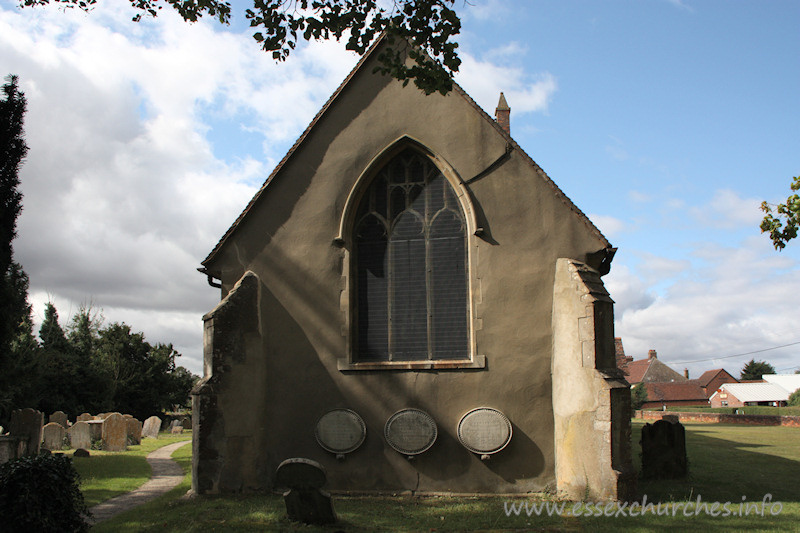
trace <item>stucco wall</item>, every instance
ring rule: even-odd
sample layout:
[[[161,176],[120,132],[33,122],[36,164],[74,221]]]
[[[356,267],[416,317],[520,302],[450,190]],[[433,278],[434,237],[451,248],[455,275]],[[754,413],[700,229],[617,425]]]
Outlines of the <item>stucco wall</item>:
[[[470,234],[468,245],[474,356],[486,356],[486,368],[465,370],[340,371],[337,364],[348,357],[349,314],[348,234],[342,247],[334,244],[347,200],[369,163],[404,135],[426,147],[446,168],[450,180],[468,181],[506,153],[507,139],[459,93],[425,96],[419,90],[371,73],[374,66],[370,59],[345,87],[206,267],[222,280],[224,296],[248,269],[258,275],[259,359],[248,356],[237,371],[241,376],[215,392],[225,412],[225,425],[249,434],[260,458],[249,462],[247,477],[268,488],[277,465],[288,457],[308,457],[327,467],[331,490],[494,492],[522,493],[554,486],[555,474],[551,372],[553,288],[556,261],[560,256],[581,260],[608,245],[553,189],[545,176],[517,149],[493,171],[466,187],[474,201],[476,223],[484,229],[482,237]],[[500,409],[513,423],[513,439],[506,449],[486,461],[460,446],[455,429],[462,415],[480,405]],[[439,438],[431,449],[411,462],[383,442],[383,425],[395,411],[408,407],[422,408],[437,421]],[[319,447],[314,438],[314,426],[321,415],[337,406],[356,410],[367,423],[367,438],[364,445],[341,462]]]

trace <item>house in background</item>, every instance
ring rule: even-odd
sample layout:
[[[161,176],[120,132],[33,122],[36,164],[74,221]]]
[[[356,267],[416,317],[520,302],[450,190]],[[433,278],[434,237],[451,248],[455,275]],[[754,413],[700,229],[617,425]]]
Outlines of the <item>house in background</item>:
[[[715,369],[704,372],[698,379],[689,381],[695,381],[703,390],[707,398],[711,398],[709,397],[720,388],[722,384],[729,383],[738,383],[738,380],[723,369]]]
[[[201,270],[221,293],[221,303],[204,317],[204,377],[193,391],[193,489],[198,493],[244,492],[273,489],[276,467],[288,458],[310,458],[326,467],[329,490],[349,492],[530,493],[554,488],[570,498],[628,499],[635,482],[630,455],[630,392],[614,360],[613,303],[600,277],[609,271],[615,248],[509,135],[509,108],[502,98],[493,120],[457,85],[451,93],[425,95],[414,86],[374,73],[387,42],[380,38],[342,83],[205,260]]]
[[[656,350],[649,350],[647,359],[638,360],[627,362],[623,372],[627,375],[626,379],[632,386],[641,383],[657,382],[660,383],[680,383],[689,381],[687,377],[675,371],[665,364],[658,360]]]
[[[647,393],[647,401],[642,404],[642,409],[688,406],[708,406],[708,400],[702,388],[695,382],[691,380],[682,382],[654,382],[642,383],[637,386],[644,386]]]
[[[775,383],[763,382],[749,382],[747,383],[725,383],[713,394],[709,400],[711,407],[728,407],[759,406],[786,406],[790,392]]]
[[[778,385],[787,390],[790,394],[799,389],[800,389],[800,374],[766,374],[761,376],[764,381]]]

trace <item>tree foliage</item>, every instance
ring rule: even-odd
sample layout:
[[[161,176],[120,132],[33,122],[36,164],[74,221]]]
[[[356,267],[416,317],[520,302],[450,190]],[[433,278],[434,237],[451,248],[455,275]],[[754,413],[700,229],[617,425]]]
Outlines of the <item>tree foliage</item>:
[[[54,533],[89,531],[89,512],[79,487],[79,476],[73,465],[70,457],[62,454],[23,457],[0,464],[0,513],[3,531]]]
[[[774,367],[769,363],[762,361],[756,361],[752,359],[747,363],[745,364],[740,373],[740,380],[760,380],[764,374],[775,374],[776,372]]]
[[[30,332],[30,307],[27,302],[28,278],[20,265],[13,260],[13,241],[16,236],[16,223],[22,208],[22,195],[19,189],[19,172],[28,150],[24,137],[24,118],[26,103],[24,95],[18,88],[18,77],[8,76],[2,90],[0,101],[0,418],[8,415],[13,396],[20,392],[19,378],[22,370],[18,364],[15,348],[23,348],[16,339]]]
[[[787,404],[789,406],[795,406],[800,407],[800,389],[796,390],[789,396]]]
[[[643,404],[648,401],[648,394],[644,383],[640,383],[632,386],[630,390],[631,394],[631,404],[632,410],[636,410],[641,409]]]
[[[375,37],[385,32],[390,45],[378,58],[381,65],[376,70],[407,83],[411,80],[428,95],[437,91],[445,94],[452,89],[452,76],[461,64],[456,51],[459,44],[453,39],[460,31],[461,22],[453,7],[455,0],[394,0],[384,7],[377,0],[253,0],[253,7],[245,9],[245,15],[254,31],[253,38],[278,61],[285,61],[301,39],[306,41],[331,39],[345,40],[347,49],[363,55]],[[221,24],[229,24],[231,15],[231,6],[228,2],[214,0],[128,0],[140,12],[133,18],[136,22],[144,15],[155,17],[165,3],[174,8],[185,21],[194,22],[206,15],[216,18]],[[52,0],[59,5],[91,11],[98,0]],[[49,4],[50,0],[20,0],[21,6],[39,6]],[[413,60],[410,66],[406,64],[406,58]]]
[[[197,377],[174,361],[181,355],[169,344],[149,344],[141,332],[134,332],[124,323],[103,324],[102,314],[94,312],[91,307],[82,307],[74,314],[65,331],[59,323],[57,309],[51,304],[47,304],[39,335],[42,342],[37,342],[31,331],[18,337],[19,386],[11,397],[9,411],[13,408],[32,407],[47,413],[62,410],[72,418],[83,412],[95,413],[117,411],[131,414],[141,420],[175,407],[189,406],[189,393]]]
[[[798,231],[800,227],[800,193],[800,176],[795,176],[790,186],[791,190],[795,192],[787,197],[786,202],[775,206],[775,215],[773,215],[773,206],[764,200],[761,205],[761,209],[765,214],[760,226],[762,233],[768,232],[775,248],[779,250],[783,249],[789,241],[797,237]]]

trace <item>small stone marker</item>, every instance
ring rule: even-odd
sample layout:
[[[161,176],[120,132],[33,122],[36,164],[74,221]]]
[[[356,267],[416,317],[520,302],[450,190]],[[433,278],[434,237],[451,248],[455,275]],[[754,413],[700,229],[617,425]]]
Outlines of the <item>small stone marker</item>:
[[[67,414],[60,410],[55,412],[49,416],[49,423],[57,423],[61,425],[65,428],[67,428],[69,424]]]
[[[42,448],[52,451],[60,451],[63,447],[66,429],[58,422],[52,422],[44,425],[42,432]]]
[[[87,449],[91,448],[91,428],[89,423],[85,421],[78,421],[70,427],[67,431],[71,447],[77,449],[83,448]]]
[[[152,438],[158,438],[158,434],[160,430],[162,422],[160,418],[156,416],[152,416],[145,420],[143,427],[142,436],[143,438],[147,437]]]
[[[124,451],[127,447],[127,425],[124,418],[119,413],[112,413],[103,421],[102,432],[103,450],[108,451]]]
[[[180,425],[176,425],[171,428],[171,434],[182,434],[184,430],[184,428]]]
[[[192,421],[191,417],[186,416],[181,419],[181,423],[182,427],[186,430],[190,430],[192,427]]]
[[[291,458],[282,462],[277,469],[275,480],[275,486],[290,489],[283,494],[289,520],[307,524],[320,525],[335,523],[337,519],[330,494],[320,489],[327,482],[325,469],[318,463],[309,459],[301,458]]]
[[[9,427],[9,431],[12,436],[18,437],[25,442],[21,456],[30,455],[38,455],[40,448],[42,437],[42,431],[44,419],[44,415],[42,412],[29,408],[12,411]]]
[[[85,457],[90,457],[90,453],[87,449],[79,448],[73,453],[73,457],[82,457],[87,458]]]
[[[667,479],[682,478],[688,476],[688,463],[685,442],[685,430],[682,424],[663,420],[659,420],[652,424],[646,424],[642,429],[641,434],[642,462],[642,477],[646,479]]]
[[[89,426],[90,430],[90,441],[97,441],[102,439],[102,429],[104,420],[91,420],[86,422]]]
[[[131,417],[129,418],[125,418],[128,442],[133,445],[137,445],[141,444],[142,436],[142,423],[136,418]]]
[[[89,421],[94,419],[93,415],[89,413],[84,413],[80,415],[79,414],[76,421]]]

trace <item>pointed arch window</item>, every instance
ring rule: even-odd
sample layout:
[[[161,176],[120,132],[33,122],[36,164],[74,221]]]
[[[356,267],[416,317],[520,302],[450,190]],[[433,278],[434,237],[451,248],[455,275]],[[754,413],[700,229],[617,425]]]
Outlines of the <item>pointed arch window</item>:
[[[354,230],[355,286],[355,335],[354,360],[358,362],[461,360],[470,358],[466,222],[463,211],[451,185],[429,158],[410,148],[391,159],[377,174],[362,198],[357,211]]]

